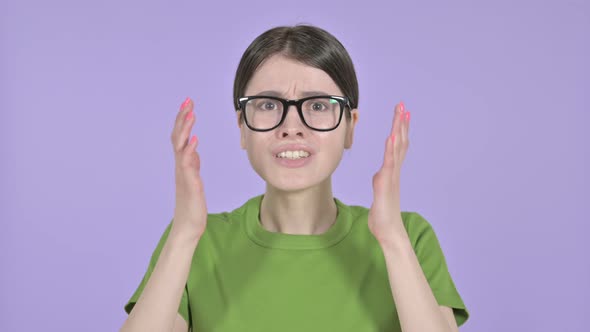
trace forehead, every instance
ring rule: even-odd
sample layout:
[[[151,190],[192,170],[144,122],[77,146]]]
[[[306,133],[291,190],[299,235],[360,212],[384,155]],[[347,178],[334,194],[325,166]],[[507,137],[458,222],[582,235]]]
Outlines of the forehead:
[[[297,98],[301,98],[310,95],[324,94],[333,95],[342,95],[341,91],[336,84],[328,74],[322,70],[285,57],[277,54],[270,57],[262,63],[251,78],[245,91],[245,95],[255,95],[264,92],[268,95],[275,95],[280,97]]]

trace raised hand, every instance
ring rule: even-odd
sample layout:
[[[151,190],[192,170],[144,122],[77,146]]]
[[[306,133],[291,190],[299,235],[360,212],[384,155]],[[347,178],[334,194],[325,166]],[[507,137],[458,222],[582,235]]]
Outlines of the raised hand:
[[[395,108],[391,132],[386,141],[384,157],[382,166],[378,172],[373,176],[373,202],[369,212],[368,221],[368,227],[380,244],[388,244],[394,241],[401,232],[406,232],[402,223],[400,204],[400,173],[402,164],[409,145],[408,132],[409,134],[409,118],[410,112],[405,111],[403,103],[399,103]]]
[[[176,118],[171,137],[175,158],[175,169],[176,201],[172,228],[178,233],[186,236],[191,239],[199,239],[206,229],[207,215],[206,203],[202,180],[200,174],[200,157],[196,150],[197,144],[197,137],[193,136],[189,142],[188,140],[192,127],[195,122],[195,118],[193,110],[195,103],[188,97],[181,106]]]

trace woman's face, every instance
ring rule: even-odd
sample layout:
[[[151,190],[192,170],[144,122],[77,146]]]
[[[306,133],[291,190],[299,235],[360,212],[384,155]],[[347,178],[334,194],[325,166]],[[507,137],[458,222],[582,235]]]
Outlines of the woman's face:
[[[343,150],[351,147],[353,139],[353,130],[358,118],[357,109],[352,110],[352,119],[348,120],[344,113],[341,122],[336,129],[326,132],[314,131],[303,124],[294,106],[290,106],[286,117],[282,125],[268,132],[251,131],[243,121],[240,125],[241,137],[241,147],[247,150],[248,157],[253,168],[267,183],[280,190],[291,191],[304,189],[318,185],[330,177],[342,158]],[[321,70],[290,59],[280,55],[273,55],[263,62],[249,82],[244,95],[249,96],[264,93],[265,95],[272,94],[266,91],[275,91],[277,96],[287,99],[298,99],[304,97],[306,93],[317,91],[313,95],[330,95],[343,96],[342,92],[328,74]],[[309,157],[294,160],[281,158],[276,153],[288,150],[309,152]],[[237,112],[238,120],[241,112]]]

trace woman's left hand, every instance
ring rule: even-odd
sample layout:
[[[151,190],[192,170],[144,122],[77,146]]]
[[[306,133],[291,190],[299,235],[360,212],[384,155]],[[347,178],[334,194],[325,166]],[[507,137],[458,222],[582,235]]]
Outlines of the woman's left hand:
[[[390,243],[396,240],[405,230],[402,222],[400,204],[400,173],[402,164],[409,145],[408,135],[409,129],[409,112],[404,110],[403,102],[400,102],[395,108],[395,112],[391,132],[385,144],[385,151],[383,163],[381,169],[373,176],[373,202],[368,215],[368,225],[370,230],[378,241],[382,246]]]

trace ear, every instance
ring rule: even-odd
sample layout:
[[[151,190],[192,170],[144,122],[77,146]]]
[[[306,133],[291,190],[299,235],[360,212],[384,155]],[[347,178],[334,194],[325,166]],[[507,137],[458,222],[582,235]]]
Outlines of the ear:
[[[240,145],[242,149],[246,149],[245,146],[245,124],[242,122],[240,122],[241,112],[242,111],[238,111],[236,112],[237,116],[237,124],[240,130]]]
[[[358,109],[352,109],[351,112],[351,119],[349,120],[345,118],[348,121],[350,121],[347,128],[344,147],[346,149],[350,149],[353,143],[354,129],[358,120],[359,115],[358,113]]]

